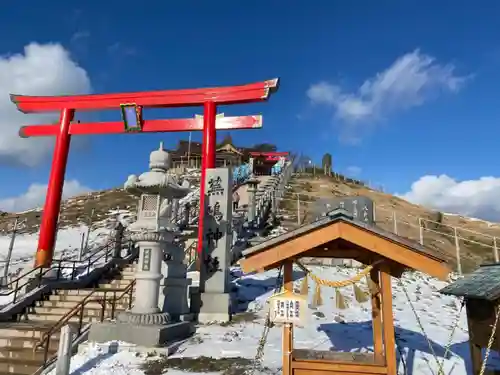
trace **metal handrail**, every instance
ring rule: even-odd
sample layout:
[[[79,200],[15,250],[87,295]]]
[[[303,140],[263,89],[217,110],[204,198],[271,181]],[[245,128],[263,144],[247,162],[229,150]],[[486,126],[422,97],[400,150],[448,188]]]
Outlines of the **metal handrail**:
[[[93,265],[104,258],[106,263],[114,249],[113,245],[117,244],[114,239],[111,239],[86,258],[80,261],[76,260],[72,260],[58,259],[53,262],[58,264],[47,268],[42,266],[38,266],[19,276],[7,284],[7,287],[11,287],[9,291],[5,292],[0,292],[0,297],[6,297],[15,294],[11,303],[16,303],[20,289],[21,290],[33,281],[30,279],[26,279],[27,276],[38,273],[37,277],[38,283],[37,287],[41,287],[42,277],[52,271],[57,271],[55,280],[60,280],[63,269],[71,269],[71,276],[70,280],[74,280],[76,275],[76,271],[79,265],[85,265],[87,270]],[[64,266],[63,263],[71,263],[71,266]],[[21,284],[20,283],[24,278],[25,282]],[[129,241],[127,239],[121,243]],[[94,258],[97,254],[98,256]]]
[[[50,359],[48,359],[51,336],[57,331],[61,329],[64,325],[68,323],[70,319],[79,314],[79,320],[77,330],[76,339],[80,336],[82,332],[85,307],[88,303],[94,302],[98,302],[101,306],[100,322],[103,322],[105,318],[106,306],[107,302],[111,302],[111,319],[113,319],[116,311],[116,303],[127,295],[129,296],[128,307],[130,310],[131,306],[133,293],[133,289],[137,281],[134,279],[124,288],[95,288],[80,302],[64,315],[48,330],[43,334],[39,341],[36,342],[33,349],[33,353],[40,348],[44,348],[44,357],[42,367],[46,367]],[[96,293],[104,291],[104,298],[94,298]],[[113,293],[113,298],[109,300],[105,297],[107,293]],[[121,293],[117,299],[116,294],[120,292]]]

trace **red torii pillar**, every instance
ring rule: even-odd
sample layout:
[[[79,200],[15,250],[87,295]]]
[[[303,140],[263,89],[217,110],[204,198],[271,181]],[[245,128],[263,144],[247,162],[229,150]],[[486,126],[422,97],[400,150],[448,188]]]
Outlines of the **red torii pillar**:
[[[130,93],[63,96],[33,96],[11,95],[11,99],[22,113],[60,112],[60,121],[58,125],[41,125],[25,126],[20,129],[20,137],[56,136],[56,140],[46,198],[41,223],[35,265],[37,267],[49,267],[52,261],[66,167],[70,146],[71,135],[149,132],[162,132],[203,130],[203,147],[200,198],[200,213],[198,239],[198,253],[202,252],[202,244],[205,198],[204,186],[206,169],[215,167],[216,129],[240,129],[261,127],[261,116],[232,117],[216,120],[217,105],[247,103],[267,100],[272,92],[278,90],[278,78],[257,83],[237,86]],[[203,127],[197,119],[148,120],[142,120],[142,109],[150,107],[179,107],[204,105]],[[125,122],[72,123],[76,110],[86,110],[119,109],[121,107]],[[125,107],[134,107],[137,120],[131,128],[127,124]]]

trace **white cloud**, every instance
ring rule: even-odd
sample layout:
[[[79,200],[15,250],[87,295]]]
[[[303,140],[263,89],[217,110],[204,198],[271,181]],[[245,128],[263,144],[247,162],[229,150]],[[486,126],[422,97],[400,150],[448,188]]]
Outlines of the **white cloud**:
[[[446,175],[435,176],[433,175],[428,175],[422,177],[412,184],[410,191],[405,194],[401,195],[402,198],[418,204],[446,212],[493,221],[500,221],[500,178],[492,177],[482,177],[476,180],[458,181]]]
[[[54,140],[50,138],[22,139],[18,136],[19,126],[26,124],[52,123],[58,120],[58,114],[24,114],[18,111],[15,106],[10,100],[9,94],[40,95],[70,95],[90,92],[91,86],[87,72],[72,60],[68,52],[59,44],[43,44],[32,43],[24,47],[24,53],[0,57],[0,131],[2,135],[0,139],[0,163],[7,164],[19,164],[29,166],[37,165],[48,155]]]
[[[455,75],[455,66],[451,64],[442,65],[436,62],[435,58],[416,50],[400,57],[387,69],[364,81],[360,87],[354,92],[347,92],[337,85],[326,82],[320,82],[309,87],[307,94],[312,103],[331,106],[337,119],[343,120],[345,126],[343,130],[347,131],[347,137],[356,138],[360,129],[359,124],[381,119],[393,113],[421,105],[426,101],[441,92],[448,92],[455,93],[459,91],[470,77]]]
[[[0,199],[0,210],[8,212],[19,212],[35,208],[40,207],[44,204],[47,189],[47,185],[34,183],[29,186],[26,192],[19,196],[2,199]],[[78,195],[92,190],[88,187],[83,185],[77,180],[67,180],[64,185],[63,194],[63,199]]]

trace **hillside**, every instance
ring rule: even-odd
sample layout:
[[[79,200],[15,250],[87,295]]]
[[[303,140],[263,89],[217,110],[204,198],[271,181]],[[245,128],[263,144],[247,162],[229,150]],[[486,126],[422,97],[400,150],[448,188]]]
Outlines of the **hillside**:
[[[500,224],[492,223],[445,213],[441,214],[417,205],[412,204],[400,198],[353,183],[339,180],[332,177],[304,175],[297,175],[292,178],[291,184],[281,203],[283,216],[282,225],[289,229],[297,226],[297,194],[299,194],[301,223],[310,222],[320,215],[325,209],[325,203],[331,198],[343,196],[367,196],[375,202],[376,224],[387,230],[417,241],[422,240],[424,245],[441,253],[453,264],[457,265],[457,242],[459,247],[460,261],[464,272],[476,267],[479,263],[494,261],[494,236],[500,236]],[[93,209],[92,222],[96,224],[106,219],[118,209],[135,212],[138,200],[121,189],[113,189],[86,194],[68,199],[62,203],[60,229],[88,223]],[[19,213],[20,219],[27,219],[27,225],[21,229],[20,233],[35,233],[39,227],[41,209]],[[16,215],[12,213],[3,213],[0,217],[0,233],[6,234]],[[457,236],[457,241],[455,241],[455,227]],[[396,228],[393,222],[396,216]]]
[[[417,241],[422,241],[425,246],[444,254],[451,264],[457,265],[457,246],[459,250],[460,262],[464,272],[476,267],[480,263],[494,261],[495,236],[500,236],[500,224],[430,210],[420,206],[412,204],[400,198],[353,183],[339,180],[332,177],[306,175],[296,176],[292,179],[289,191],[285,195],[281,206],[288,215],[284,223],[284,227],[293,227],[297,225],[297,193],[300,198],[300,218],[302,223],[312,221],[324,211],[329,198],[348,196],[365,196],[371,198],[375,204],[375,220],[377,225],[387,230]],[[396,217],[396,226],[393,224]]]

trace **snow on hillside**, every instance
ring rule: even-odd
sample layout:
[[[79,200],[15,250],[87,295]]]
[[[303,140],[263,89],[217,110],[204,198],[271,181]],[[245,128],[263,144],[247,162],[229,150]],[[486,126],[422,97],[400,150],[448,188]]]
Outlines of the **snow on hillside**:
[[[9,275],[15,275],[20,273],[24,268],[32,266],[38,242],[39,232],[34,233],[22,233],[16,235],[9,271]],[[120,221],[125,227],[130,223],[132,216],[128,210],[113,210],[108,213],[107,218],[92,225],[92,229],[89,234],[88,247],[88,251],[90,252],[104,244],[108,239],[116,221]],[[81,245],[82,235],[87,235],[89,228],[85,225],[79,225],[58,230],[55,252],[55,258],[72,258],[77,256]],[[4,263],[8,253],[8,249],[11,241],[11,235],[0,235],[0,273],[3,273]]]
[[[457,319],[460,303],[456,298],[439,294],[438,290],[447,284],[418,273],[406,273],[402,279],[424,328],[425,334],[420,331],[413,312],[401,286],[393,279],[393,304],[395,320],[399,373],[413,375],[435,375],[441,362],[445,374],[465,375],[470,365],[467,327],[464,310],[459,317],[458,326],[452,339],[449,354],[444,358],[451,331]],[[170,359],[181,358],[185,359],[203,356],[217,358],[241,357],[251,359],[255,356],[258,341],[262,333],[267,299],[272,293],[276,283],[277,271],[270,271],[263,274],[242,275],[237,267],[233,271],[235,294],[239,310],[248,312],[228,326],[210,325],[200,326],[194,337],[183,344]],[[324,304],[315,310],[311,308],[307,324],[303,327],[296,327],[294,331],[295,348],[352,352],[372,352],[371,310],[369,302],[359,304],[354,300],[351,288],[343,288],[342,293],[350,300],[348,309],[339,310],[335,307],[334,290],[324,287],[322,292]],[[71,372],[81,374],[144,374],[143,367],[158,357],[139,355],[134,356],[123,352],[108,354],[103,352],[102,345],[88,344],[72,359]],[[280,327],[274,327],[270,331],[265,349],[263,365],[269,369],[261,372],[275,373],[280,371],[281,361],[281,341],[282,331]],[[339,267],[327,267],[313,266],[312,271],[321,277],[333,280],[343,280],[354,274],[356,270]],[[500,367],[500,359],[493,352],[488,366]],[[197,373],[215,371],[213,366],[204,370],[198,367]],[[295,274],[297,287],[299,287],[301,273],[297,270]],[[182,368],[182,363],[177,360],[175,368]],[[185,373],[195,373],[189,368],[184,368]],[[310,299],[313,292],[310,284]],[[361,284],[362,288],[366,289],[366,284]],[[437,362],[433,355],[433,350],[437,357]]]

